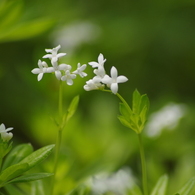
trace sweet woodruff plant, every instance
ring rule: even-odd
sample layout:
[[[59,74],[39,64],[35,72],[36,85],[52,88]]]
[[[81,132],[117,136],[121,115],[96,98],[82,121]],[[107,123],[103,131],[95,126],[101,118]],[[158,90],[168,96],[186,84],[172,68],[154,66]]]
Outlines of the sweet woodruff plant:
[[[33,69],[31,72],[37,75],[37,80],[42,81],[44,74],[54,74],[59,83],[58,117],[53,119],[57,127],[57,138],[55,143],[55,147],[53,169],[52,173],[28,173],[27,171],[48,157],[51,153],[54,147],[54,145],[49,145],[34,151],[31,144],[20,144],[12,149],[12,140],[13,135],[10,131],[14,128],[6,128],[4,124],[0,124],[0,194],[7,194],[14,195],[19,193],[18,188],[15,187],[15,183],[29,182],[42,179],[50,176],[50,182],[46,185],[49,190],[40,192],[41,187],[39,185],[33,193],[36,194],[59,195],[58,190],[56,187],[58,183],[57,175],[58,169],[62,137],[62,133],[68,121],[74,114],[77,108],[79,100],[79,96],[74,97],[66,111],[63,110],[63,82],[70,86],[74,84],[74,80],[79,75],[82,79],[88,75],[85,72],[87,65],[78,63],[75,71],[70,64],[60,63],[60,59],[66,55],[66,53],[57,53],[61,47],[59,44],[58,46],[52,49],[45,49],[46,53],[42,58],[46,60],[38,59],[38,67]],[[101,190],[102,194],[147,195],[166,195],[166,191],[168,180],[168,175],[163,175],[159,179],[151,192],[149,193],[147,181],[147,173],[145,156],[144,151],[144,147],[142,141],[142,133],[146,123],[149,106],[149,100],[147,94],[141,95],[137,89],[133,92],[132,101],[132,106],[130,106],[124,98],[118,93],[119,89],[119,84],[127,82],[128,78],[122,75],[119,75],[116,67],[111,67],[110,74],[107,74],[104,66],[106,61],[102,53],[100,53],[97,60],[88,63],[94,70],[94,77],[88,80],[84,86],[84,90],[88,91],[95,90],[99,90],[111,93],[117,96],[120,101],[119,105],[120,115],[117,117],[124,126],[134,131],[138,136],[142,173],[142,186],[140,189],[135,183],[128,185],[128,182],[133,182],[124,173],[122,178],[118,174],[110,179],[107,179],[102,182],[96,179],[95,189],[98,191],[99,184],[101,184]],[[193,178],[184,185],[185,186],[172,195],[188,195],[191,191],[194,185],[195,179]],[[93,190],[89,190],[87,185],[85,189],[77,187],[77,188],[68,193],[71,195],[77,194],[88,195],[93,194]],[[106,188],[103,186],[106,180]]]
[[[104,65],[106,60],[101,52],[98,57],[97,61],[92,61],[88,63],[94,70],[94,77],[88,80],[84,86],[84,90],[88,91],[95,90],[99,90],[107,92],[114,94],[118,97],[120,101],[119,106],[120,113],[121,115],[117,117],[123,125],[128,128],[134,131],[138,135],[140,153],[142,173],[142,190],[136,185],[132,185],[131,189],[128,189],[127,194],[134,195],[148,195],[147,173],[145,156],[144,151],[144,147],[142,141],[142,132],[145,126],[146,121],[149,108],[149,100],[147,94],[141,95],[137,89],[133,93],[132,102],[132,106],[129,105],[122,96],[118,93],[119,85],[120,83],[124,83],[128,81],[127,77],[122,75],[118,75],[117,67],[111,67],[110,74],[111,75],[107,74]],[[73,81],[78,75],[83,78],[88,75],[84,72],[87,66],[86,64],[81,65],[79,62],[77,65],[77,69],[72,72],[72,66],[67,64],[61,63],[59,61],[60,58],[66,55],[66,53],[58,53],[58,50],[62,47],[59,45],[52,49],[46,49],[47,54],[42,57],[50,59],[51,66],[49,67],[47,63],[44,61],[39,60],[38,63],[39,68],[32,69],[32,74],[38,74],[37,80],[40,81],[45,73],[55,73],[56,78],[60,81],[59,94],[59,119],[56,123],[58,127],[58,138],[56,142],[56,148],[55,153],[53,185],[52,187],[51,194],[55,194],[55,189],[54,191],[56,181],[55,176],[57,171],[59,155],[60,146],[62,137],[62,132],[65,126],[68,121],[73,115],[77,107],[79,99],[77,95],[73,100],[70,105],[66,114],[63,114],[62,107],[63,93],[62,82],[65,81],[69,85],[73,85]],[[151,195],[165,195],[168,181],[168,175],[164,175],[160,177],[157,183],[150,194]],[[193,187],[195,180],[193,177],[191,180],[187,182],[185,186],[178,191],[173,195],[185,195],[189,194]],[[88,189],[86,193],[89,193]],[[110,191],[109,193],[114,193]]]

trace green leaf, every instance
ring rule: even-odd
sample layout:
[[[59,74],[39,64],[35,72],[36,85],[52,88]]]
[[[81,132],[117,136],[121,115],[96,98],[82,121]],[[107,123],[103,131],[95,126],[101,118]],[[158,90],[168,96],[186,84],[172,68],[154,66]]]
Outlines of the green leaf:
[[[22,189],[21,189],[17,186],[11,184],[9,185],[4,186],[4,187],[8,193],[8,194],[13,195],[26,195],[26,192],[22,191]]]
[[[134,185],[127,194],[130,195],[142,195],[142,193],[140,189],[137,185]]]
[[[14,179],[9,181],[8,183],[10,184],[11,183],[15,183],[28,182],[42,179],[48,177],[52,176],[54,174],[52,173],[35,173],[33,174],[23,175]]]
[[[123,116],[118,116],[118,118],[122,124],[123,125],[133,130],[137,133],[137,128],[136,124],[132,121],[127,121],[125,117]]]
[[[19,163],[21,164],[16,164],[9,167],[3,171],[2,172],[0,175],[0,187],[4,186],[6,183],[8,181],[16,177],[17,177],[27,170],[28,170],[29,166],[28,163]]]
[[[194,186],[195,182],[195,177],[194,177],[188,181],[176,194],[183,195],[188,195],[190,193]]]
[[[168,181],[168,176],[166,175],[164,175],[160,177],[151,194],[152,195],[165,195]]]
[[[23,4],[21,0],[16,0],[18,1],[7,2],[2,5],[1,4],[0,13],[0,22],[1,20],[0,25],[1,31],[4,31],[9,28],[14,24],[15,24],[21,15],[22,11]]]
[[[37,180],[32,183],[32,189],[31,187],[32,194],[30,195],[45,195],[46,194],[42,180]]]
[[[137,89],[133,92],[132,110],[134,114],[139,114],[141,101],[141,96]]]
[[[0,159],[2,159],[9,153],[12,148],[12,142],[3,142],[1,138],[0,141],[1,139],[0,144]]]
[[[3,170],[8,167],[14,164],[17,164],[19,162],[28,155],[33,152],[33,148],[31,144],[23,144],[19,145],[12,149],[12,150],[7,156],[3,164],[2,170]]]
[[[75,96],[77,97],[74,97],[70,104],[68,109],[67,112],[66,121],[68,121],[74,114],[75,113],[78,106],[79,100],[79,96]]]
[[[140,108],[140,112],[144,109],[145,105],[149,111],[149,107],[150,105],[149,100],[147,94],[145,94],[141,96],[141,101]]]
[[[37,150],[23,159],[24,160],[20,161],[20,164],[24,163],[28,163],[29,167],[29,169],[31,168],[45,159],[49,156],[53,149],[55,145],[53,144],[51,145],[49,145],[41,148]]]
[[[46,18],[41,18],[43,19],[37,19],[32,21],[28,21],[21,23],[16,24],[10,29],[6,31],[0,32],[0,40],[1,42],[10,41],[14,41],[26,39],[31,38],[40,34],[44,32],[53,26],[54,22],[50,19]]]
[[[1,182],[0,186],[4,186],[6,183],[8,181],[16,177],[17,177],[23,173],[30,169],[34,166],[42,161],[49,156],[49,155],[52,151],[54,147],[54,145],[49,145],[39,149],[26,157],[19,163],[11,166],[5,169],[0,175],[0,182]]]
[[[132,114],[132,112],[130,108],[128,107],[123,103],[119,103],[119,110],[122,116],[123,115],[125,118],[129,119]]]

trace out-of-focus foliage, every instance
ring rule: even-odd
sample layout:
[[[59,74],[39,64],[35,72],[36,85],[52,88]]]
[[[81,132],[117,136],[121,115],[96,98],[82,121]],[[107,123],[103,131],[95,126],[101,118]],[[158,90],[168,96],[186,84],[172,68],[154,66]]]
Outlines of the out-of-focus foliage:
[[[31,142],[36,148],[55,142],[56,128],[50,117],[56,116],[58,103],[58,83],[50,75],[45,75],[41,82],[37,82],[36,77],[30,71],[37,66],[38,58],[44,55],[44,49],[62,45],[61,51],[68,53],[62,61],[68,64],[86,63],[96,60],[100,52],[104,54],[106,60],[105,67],[108,71],[112,65],[118,68],[119,74],[128,76],[129,82],[119,85],[119,91],[130,104],[132,93],[136,87],[142,94],[147,93],[151,103],[151,109],[149,115],[163,107],[169,102],[183,103],[188,109],[177,125],[171,130],[163,128],[162,133],[155,137],[145,136],[146,155],[150,190],[162,174],[167,173],[170,179],[168,188],[168,192],[173,193],[195,174],[194,140],[195,121],[194,123],[195,107],[193,86],[195,82],[195,27],[194,23],[195,17],[195,2],[191,0],[140,1],[111,1],[107,0],[93,1],[57,0],[48,2],[47,0],[0,0],[0,89],[1,93],[0,100],[0,116],[1,122],[14,127],[14,143]],[[85,92],[82,87],[92,74],[90,67],[87,78],[79,80],[72,86],[64,86],[64,105],[65,109],[75,95],[80,95],[80,102],[78,110],[66,128],[63,135],[63,146],[61,150],[62,157],[59,167],[59,179],[63,181],[55,188],[60,191],[67,192],[77,185],[90,175],[103,171],[113,171],[125,166],[129,166],[137,179],[141,182],[138,146],[136,135],[121,125],[117,118],[119,111],[118,105],[119,101],[116,96],[97,91]],[[52,170],[51,161],[46,162],[41,169],[47,171]]]
[[[27,39],[31,38],[37,35],[42,33],[50,28],[53,24],[54,23],[52,19],[46,16],[38,18],[32,18],[29,16],[24,17],[25,13],[25,9],[23,1],[20,0],[12,1],[1,0],[0,5],[0,21],[2,21],[0,24],[0,30],[1,28],[0,37],[0,42],[14,41],[18,40]]]

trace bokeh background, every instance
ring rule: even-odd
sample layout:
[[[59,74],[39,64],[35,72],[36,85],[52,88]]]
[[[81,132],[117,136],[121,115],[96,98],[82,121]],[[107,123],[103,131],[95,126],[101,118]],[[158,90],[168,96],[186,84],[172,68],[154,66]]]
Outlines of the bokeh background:
[[[92,1],[84,0],[58,0],[52,1],[40,0],[0,0],[0,114],[0,121],[8,127],[14,127],[14,144],[31,142],[35,149],[48,144],[55,143],[56,128],[51,118],[57,114],[58,88],[58,82],[52,74],[45,75],[39,83],[31,70],[37,66],[38,59],[45,55],[45,48],[53,48],[60,44],[62,47],[60,51],[68,54],[61,60],[76,67],[78,62],[85,64],[91,61],[96,61],[100,52],[107,59],[105,66],[108,74],[112,66],[117,67],[120,75],[124,75],[129,78],[128,82],[119,86],[119,92],[130,104],[132,93],[136,87],[142,94],[147,93],[151,103],[148,124],[144,132],[144,138],[148,170],[149,186],[150,190],[160,176],[167,172],[170,178],[170,184],[168,188],[168,194],[173,193],[195,174],[195,92],[194,88],[195,76],[195,0],[166,0],[162,1],[148,0],[127,1],[105,0]],[[119,113],[118,106],[119,101],[116,96],[98,91],[85,92],[83,88],[86,81],[93,77],[92,69],[89,65],[86,70],[88,77],[81,79],[76,79],[73,86],[64,85],[64,109],[66,109],[72,98],[79,94],[80,102],[77,112],[64,131],[61,162],[59,178],[63,180],[58,187],[59,193],[67,192],[90,176],[100,172],[115,171],[123,167],[129,167],[140,185],[141,176],[139,158],[138,141],[134,132],[122,126],[116,117]],[[46,170],[52,166],[49,160],[42,168]]]

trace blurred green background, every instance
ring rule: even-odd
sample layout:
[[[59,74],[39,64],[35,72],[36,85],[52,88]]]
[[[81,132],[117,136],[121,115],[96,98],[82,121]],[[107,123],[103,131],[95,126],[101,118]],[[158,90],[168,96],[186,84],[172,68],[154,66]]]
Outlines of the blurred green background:
[[[195,78],[195,0],[182,0],[146,1],[142,0],[132,1],[100,0],[96,1],[78,0],[57,0],[49,2],[45,0],[0,0],[0,106],[1,110],[0,115],[1,122],[8,127],[14,127],[14,144],[26,142],[31,142],[36,149],[47,144],[55,143],[56,128],[51,119],[57,113],[58,89],[58,83],[53,75],[45,75],[39,83],[31,70],[37,66],[38,59],[45,55],[45,48],[53,48],[60,44],[62,47],[60,51],[68,54],[61,60],[76,67],[78,61],[82,64],[97,60],[98,54],[102,53],[107,60],[105,66],[108,74],[112,66],[117,67],[119,74],[127,76],[129,81],[119,86],[119,92],[130,104],[132,92],[137,87],[141,94],[147,93],[151,102],[150,115],[172,102],[176,105],[184,105],[185,111],[178,121],[177,125],[173,125],[172,130],[162,125],[163,131],[156,136],[149,136],[145,133],[145,145],[148,169],[149,185],[150,190],[162,173],[168,173],[170,177],[169,193],[173,193],[195,174],[195,119],[195,92],[194,88]],[[130,167],[138,181],[138,185],[141,177],[140,170],[138,143],[135,133],[122,126],[117,119],[119,101],[116,96],[98,91],[87,92],[83,90],[85,82],[94,76],[90,66],[86,70],[88,77],[81,79],[76,79],[73,86],[64,85],[64,108],[66,109],[72,98],[80,94],[80,104],[77,112],[64,131],[60,172],[59,178],[63,179],[57,189],[63,193],[70,190],[89,175],[104,171],[114,171],[125,166]],[[51,165],[50,160],[42,169],[50,169]]]

